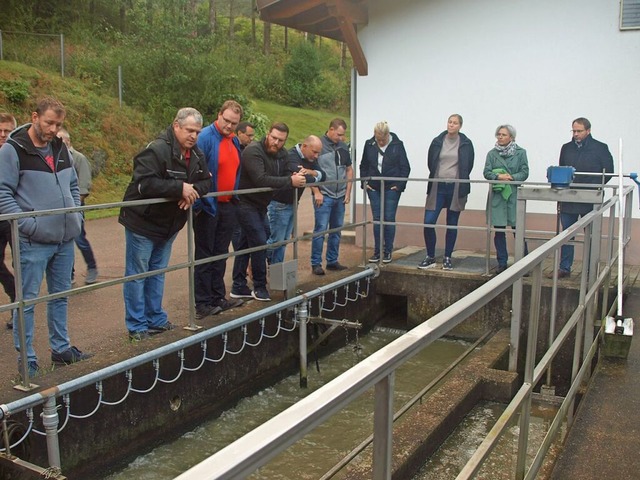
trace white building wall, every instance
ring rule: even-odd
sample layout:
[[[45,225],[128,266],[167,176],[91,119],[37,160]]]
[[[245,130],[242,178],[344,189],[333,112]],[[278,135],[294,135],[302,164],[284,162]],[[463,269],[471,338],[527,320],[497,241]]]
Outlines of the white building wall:
[[[506,2],[494,0],[371,0],[369,24],[358,33],[369,65],[369,76],[356,78],[357,120],[354,126],[355,163],[359,164],[364,141],[372,136],[373,124],[385,119],[404,142],[412,167],[412,178],[427,178],[426,155],[430,140],[445,129],[448,115],[459,112],[464,118],[463,132],[473,141],[477,155],[471,179],[481,179],[486,153],[493,147],[495,127],[502,123],[511,123],[518,130],[517,143],[527,150],[531,172],[529,181],[546,182],[546,168],[557,163],[561,145],[570,140],[571,120],[582,115],[592,121],[592,136],[609,145],[617,166],[619,138],[623,139],[624,173],[640,171],[640,31],[619,31],[619,6],[618,0],[547,0]],[[401,202],[405,206],[424,206],[425,185],[410,184]],[[487,190],[485,186],[473,186],[468,209],[484,209]],[[530,205],[531,212],[550,213],[555,211],[555,205]]]

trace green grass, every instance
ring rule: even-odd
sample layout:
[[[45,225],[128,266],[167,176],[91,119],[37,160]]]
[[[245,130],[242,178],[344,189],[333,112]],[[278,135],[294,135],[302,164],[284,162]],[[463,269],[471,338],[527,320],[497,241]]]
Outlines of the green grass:
[[[253,101],[255,111],[265,114],[271,122],[280,121],[286,123],[289,127],[290,131],[289,138],[286,145],[289,148],[298,143],[311,134],[322,136],[326,131],[330,122],[334,118],[341,117],[350,125],[350,119],[348,114],[343,112],[329,112],[304,109],[280,105],[275,103],[258,100]]]

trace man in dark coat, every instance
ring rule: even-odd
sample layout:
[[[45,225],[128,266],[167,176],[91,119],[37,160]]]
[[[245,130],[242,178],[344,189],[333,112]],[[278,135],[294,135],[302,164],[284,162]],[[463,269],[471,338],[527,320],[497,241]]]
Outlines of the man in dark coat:
[[[199,197],[208,193],[211,183],[211,178],[204,155],[195,143],[202,128],[202,115],[192,107],[179,110],[171,126],[134,158],[134,170],[132,179],[125,193],[124,201],[158,198],[173,198],[177,201],[122,207],[118,221],[125,227],[126,247],[126,276],[162,269],[168,265],[173,241],[186,223],[189,209]],[[164,273],[127,282],[123,286],[125,309],[125,322],[131,341],[140,341],[151,334],[173,329],[174,325],[168,320],[166,311],[162,307],[164,284]]]
[[[594,172],[598,175],[588,176],[581,175],[576,178],[575,183],[592,184],[601,184],[608,181],[611,176],[603,177],[602,173],[613,173],[613,159],[607,145],[594,139],[591,135],[591,123],[585,118],[574,119],[572,126],[573,140],[563,145],[561,149],[559,162],[559,166],[570,166],[575,168],[577,172]],[[593,208],[592,204],[561,202],[560,207],[560,219],[563,229],[566,229],[578,221],[579,217],[588,214]],[[559,278],[569,277],[574,257],[574,245],[564,245],[561,249],[561,259],[558,274]]]
[[[286,124],[277,122],[272,124],[267,135],[260,141],[251,142],[242,152],[241,163],[240,189],[251,189],[265,187],[276,189],[288,189],[302,187],[306,182],[304,175],[298,172],[288,175],[286,170],[287,154],[284,145],[288,137],[289,129]],[[259,301],[271,301],[267,285],[266,250],[259,250],[249,254],[237,255],[234,260],[232,298],[241,298],[250,296]],[[268,205],[273,197],[272,191],[239,195],[239,204],[238,217],[241,228],[240,250],[267,245],[267,234],[264,228]],[[247,270],[249,259],[251,263],[253,282],[253,290],[249,289],[247,282]]]

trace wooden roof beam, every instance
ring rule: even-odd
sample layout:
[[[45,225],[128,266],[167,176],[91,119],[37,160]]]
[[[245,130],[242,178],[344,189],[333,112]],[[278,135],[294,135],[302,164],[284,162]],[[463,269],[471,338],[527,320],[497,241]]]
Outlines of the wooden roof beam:
[[[265,20],[272,21],[282,19],[291,18],[295,16],[317,7],[321,3],[317,0],[299,0],[295,2],[289,2],[289,3],[270,0],[257,0],[257,6],[261,14],[266,13],[266,17]],[[264,11],[265,6],[269,6],[270,7]]]
[[[348,47],[351,54],[354,65],[360,76],[364,76],[368,75],[368,64],[360,43],[353,23],[343,17],[339,17],[338,21],[344,40]]]

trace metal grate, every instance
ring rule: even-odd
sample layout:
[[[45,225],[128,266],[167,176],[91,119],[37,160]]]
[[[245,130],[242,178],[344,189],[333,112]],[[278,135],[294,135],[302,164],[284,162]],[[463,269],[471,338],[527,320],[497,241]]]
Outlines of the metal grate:
[[[640,0],[621,0],[620,27],[621,30],[636,29],[640,29]]]

